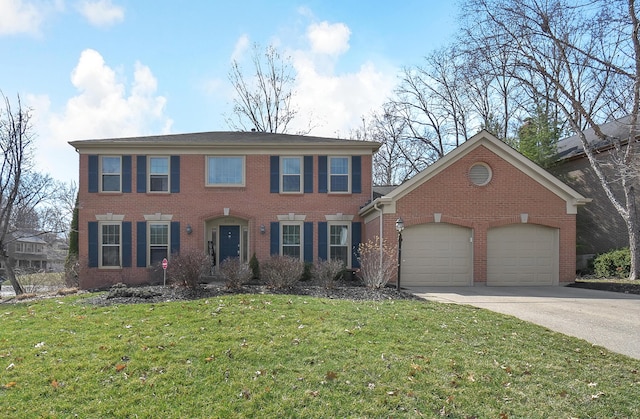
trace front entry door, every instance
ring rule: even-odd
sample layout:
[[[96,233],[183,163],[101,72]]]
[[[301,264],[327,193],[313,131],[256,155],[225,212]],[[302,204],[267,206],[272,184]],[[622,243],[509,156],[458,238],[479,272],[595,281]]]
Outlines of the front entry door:
[[[219,262],[221,263],[228,258],[240,258],[240,226],[220,226],[219,249]]]

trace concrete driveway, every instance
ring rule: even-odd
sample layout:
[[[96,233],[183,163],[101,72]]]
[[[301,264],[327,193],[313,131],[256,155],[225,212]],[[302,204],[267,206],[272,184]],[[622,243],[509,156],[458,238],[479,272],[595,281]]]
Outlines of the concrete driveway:
[[[482,308],[516,317],[564,334],[577,337],[614,351],[640,360],[640,295],[627,294],[563,287],[497,287],[476,286],[472,287],[410,287],[408,290],[425,299],[446,303],[464,304]]]

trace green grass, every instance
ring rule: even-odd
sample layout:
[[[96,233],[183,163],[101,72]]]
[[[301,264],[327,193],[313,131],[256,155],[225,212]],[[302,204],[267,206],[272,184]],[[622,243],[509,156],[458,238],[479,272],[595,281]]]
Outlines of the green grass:
[[[237,295],[198,301],[145,305],[98,307],[86,304],[79,296],[0,306],[0,418],[130,417],[179,418],[202,417],[410,417],[501,418],[640,417],[640,361],[606,351],[588,343],[509,317],[470,307],[415,301],[356,302],[281,295]]]

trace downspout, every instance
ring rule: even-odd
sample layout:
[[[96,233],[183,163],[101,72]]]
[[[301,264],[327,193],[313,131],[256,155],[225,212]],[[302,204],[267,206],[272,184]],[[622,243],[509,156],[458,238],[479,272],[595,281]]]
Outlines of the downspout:
[[[380,269],[382,269],[383,253],[383,209],[378,207],[379,202],[375,202],[374,205],[374,209],[378,211],[379,213],[379,250],[380,256],[379,254],[380,265]]]

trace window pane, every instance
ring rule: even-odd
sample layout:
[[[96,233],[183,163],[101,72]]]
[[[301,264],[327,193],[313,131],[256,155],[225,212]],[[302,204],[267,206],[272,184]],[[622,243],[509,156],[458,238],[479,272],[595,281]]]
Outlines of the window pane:
[[[331,163],[330,168],[332,175],[340,174],[341,175],[348,175],[348,157],[334,157],[330,159]]]
[[[344,175],[332,175],[330,179],[331,180],[330,185],[330,191],[335,192],[348,192],[348,176]]]
[[[347,226],[343,225],[332,225],[330,228],[330,245],[338,245],[347,246],[348,230]]]
[[[346,266],[348,262],[347,250],[349,248],[345,247],[332,246],[330,249],[330,259],[338,260],[342,261]]]
[[[102,180],[102,190],[105,191],[109,192],[116,191],[120,191],[120,176],[118,175],[103,175]]]
[[[301,172],[301,167],[300,158],[283,158],[282,161],[283,169],[282,167],[283,174],[295,174],[299,175]]]
[[[283,245],[300,245],[300,225],[283,225],[283,239],[282,241]]]
[[[120,242],[120,226],[112,224],[102,225],[102,245],[118,245]]]
[[[151,175],[150,180],[150,192],[164,192],[168,191],[168,175]]]
[[[282,251],[283,255],[290,256],[299,259],[300,257],[300,246],[283,246],[283,250]]]
[[[150,174],[169,174],[169,159],[166,157],[152,157],[149,159],[150,163]]]
[[[235,185],[243,185],[243,157],[209,157],[208,178],[208,184]]]
[[[102,157],[102,174],[120,174],[120,157]]]
[[[168,257],[167,251],[167,247],[156,247],[152,246],[150,250],[150,265],[153,265],[157,263],[160,263],[163,259]]]
[[[299,192],[300,190],[300,176],[298,175],[283,175],[283,192]]]
[[[150,227],[150,245],[168,245],[168,225],[158,224],[151,224]]]
[[[119,246],[102,246],[102,266],[120,266],[119,253]]]

